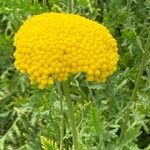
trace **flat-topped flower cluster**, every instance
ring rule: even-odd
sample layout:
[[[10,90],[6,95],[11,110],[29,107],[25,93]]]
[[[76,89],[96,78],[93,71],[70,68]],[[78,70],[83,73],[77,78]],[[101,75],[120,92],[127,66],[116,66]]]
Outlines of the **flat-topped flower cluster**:
[[[106,27],[94,21],[85,18],[78,15],[71,14],[53,13],[44,13],[30,18],[25,21],[16,34],[14,39],[14,43],[16,50],[14,54],[15,60],[15,65],[17,69],[23,73],[27,73],[33,83],[39,83],[40,88],[44,88],[49,84],[53,84],[53,81],[56,80],[62,81],[63,80],[67,80],[69,73],[75,73],[82,72],[86,73],[87,81],[96,81],[98,82],[105,81],[106,77],[112,74],[116,70],[117,62],[119,57],[117,51],[118,50],[116,40],[112,36]]]

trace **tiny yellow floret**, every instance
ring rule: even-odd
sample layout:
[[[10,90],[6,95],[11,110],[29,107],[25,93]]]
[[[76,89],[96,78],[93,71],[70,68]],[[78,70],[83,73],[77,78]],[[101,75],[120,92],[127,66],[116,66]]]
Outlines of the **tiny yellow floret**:
[[[16,50],[14,54],[15,60],[15,65],[18,70],[23,73],[27,73],[31,79],[31,83],[38,83],[40,88],[45,88],[49,84],[53,84],[54,80],[67,80],[69,73],[73,73],[83,72],[86,74],[87,80],[101,82],[105,81],[107,77],[113,73],[116,69],[117,64],[119,56],[117,52],[118,50],[116,40],[112,36],[107,28],[97,22],[93,21],[81,16],[73,14],[53,13],[45,13],[43,14],[37,15],[30,18],[25,21],[16,34],[14,38],[14,43]]]

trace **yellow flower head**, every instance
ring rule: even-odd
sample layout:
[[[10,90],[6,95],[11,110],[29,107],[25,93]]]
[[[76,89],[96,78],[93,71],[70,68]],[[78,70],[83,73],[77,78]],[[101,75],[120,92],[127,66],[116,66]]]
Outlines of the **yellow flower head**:
[[[67,80],[69,73],[75,73],[82,72],[86,73],[87,80],[92,81],[103,81],[116,70],[117,61],[118,61],[117,45],[116,41],[112,36],[106,27],[94,21],[85,18],[78,15],[71,14],[49,13],[45,13],[33,17],[29,19],[27,19],[16,34],[14,40],[14,45],[16,46],[16,50],[14,54],[15,58],[15,67],[23,73],[27,73],[30,77],[32,83],[38,83],[41,88],[44,88],[47,84],[52,84],[54,80]]]

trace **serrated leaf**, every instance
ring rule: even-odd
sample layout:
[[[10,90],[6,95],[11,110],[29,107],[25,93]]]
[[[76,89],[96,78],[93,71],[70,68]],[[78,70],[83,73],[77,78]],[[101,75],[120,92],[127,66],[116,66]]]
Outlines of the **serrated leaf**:
[[[0,113],[0,117],[4,117],[3,118],[8,116],[10,114],[11,110],[9,111],[7,111],[3,113]]]
[[[128,145],[137,138],[140,134],[140,128],[138,127],[132,127],[128,128],[128,129],[124,136],[122,143],[122,145]]]
[[[57,144],[53,141],[50,141],[52,140],[45,138],[47,137],[41,136],[41,140],[42,148],[44,150],[58,150]]]
[[[15,124],[14,129],[15,132],[19,137],[20,135],[21,134],[19,129]]]
[[[14,135],[12,131],[9,131],[9,133],[7,135],[10,140],[14,143],[15,143],[15,139]]]
[[[104,86],[100,84],[95,84],[87,86],[90,88],[88,89],[93,89],[100,90],[104,89]]]

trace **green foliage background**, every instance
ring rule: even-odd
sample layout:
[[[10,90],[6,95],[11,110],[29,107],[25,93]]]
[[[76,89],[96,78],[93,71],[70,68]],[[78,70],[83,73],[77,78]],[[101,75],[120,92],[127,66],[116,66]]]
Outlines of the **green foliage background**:
[[[114,37],[117,39],[118,43],[120,58],[117,70],[113,76],[109,77],[106,83],[100,84],[86,82],[83,75],[79,74],[70,78],[71,97],[75,104],[75,114],[80,145],[80,150],[150,150],[150,60],[148,55],[147,60],[136,97],[136,101],[130,101],[137,77],[145,45],[150,27],[150,0],[74,0],[74,13],[84,16],[97,21],[108,27]],[[30,86],[27,76],[18,73],[13,64],[14,60],[13,53],[15,49],[13,46],[13,36],[25,19],[33,15],[51,11],[58,12],[68,12],[68,5],[66,0],[0,0],[0,150],[56,150],[59,146],[59,138],[60,110],[59,97],[54,87],[50,86],[46,90],[42,91],[35,86]],[[64,146],[66,150],[71,149],[72,141],[68,119],[68,110],[64,100],[63,109],[65,118],[65,127]],[[127,126],[125,132],[121,136],[121,130],[123,125]],[[127,108],[129,113],[129,119],[126,120],[126,113]]]

